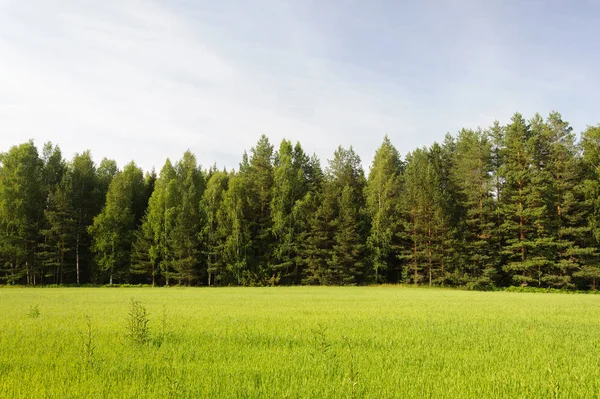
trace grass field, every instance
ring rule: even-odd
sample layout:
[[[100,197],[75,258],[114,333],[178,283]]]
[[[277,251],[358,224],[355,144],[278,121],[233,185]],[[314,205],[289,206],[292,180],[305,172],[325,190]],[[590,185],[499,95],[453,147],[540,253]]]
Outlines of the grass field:
[[[342,398],[347,397],[388,398],[574,397],[589,398],[600,397],[600,296],[461,291],[394,287],[352,287],[344,288],[298,287],[290,288],[156,288],[67,288],[45,289],[12,288],[0,289],[0,398],[215,398]],[[132,297],[148,310],[150,334],[141,344],[126,336]]]

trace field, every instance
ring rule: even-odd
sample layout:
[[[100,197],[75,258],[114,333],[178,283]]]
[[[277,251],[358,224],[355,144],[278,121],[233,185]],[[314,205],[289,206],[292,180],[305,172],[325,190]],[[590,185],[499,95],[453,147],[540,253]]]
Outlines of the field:
[[[341,398],[348,397],[387,398],[576,397],[587,398],[600,397],[600,295],[582,295],[479,292],[393,287],[351,287],[345,288],[297,287],[289,288],[92,288],[0,289],[0,398],[215,398]],[[137,326],[131,326],[132,298],[142,306],[137,306]],[[149,336],[144,335],[143,307],[148,311]]]

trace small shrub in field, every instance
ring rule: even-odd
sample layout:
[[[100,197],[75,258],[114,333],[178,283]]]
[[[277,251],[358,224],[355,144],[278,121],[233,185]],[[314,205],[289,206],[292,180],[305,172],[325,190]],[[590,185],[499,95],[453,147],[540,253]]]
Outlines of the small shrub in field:
[[[168,336],[169,335],[167,323],[167,317],[166,308],[164,305],[163,307],[160,319],[160,330],[158,334],[154,337],[152,341],[153,345],[159,347],[164,343]]]
[[[27,312],[27,316],[30,318],[37,318],[40,316],[40,312],[39,305],[37,304],[30,306],[28,313]]]
[[[96,346],[94,340],[95,330],[92,325],[91,319],[89,315],[86,315],[86,329],[83,335],[83,361],[86,366],[92,365],[93,363],[94,354]]]
[[[126,332],[126,337],[130,340],[135,342],[144,344],[148,342],[150,338],[149,319],[147,311],[140,301],[137,301],[131,298],[130,308],[127,319]]]

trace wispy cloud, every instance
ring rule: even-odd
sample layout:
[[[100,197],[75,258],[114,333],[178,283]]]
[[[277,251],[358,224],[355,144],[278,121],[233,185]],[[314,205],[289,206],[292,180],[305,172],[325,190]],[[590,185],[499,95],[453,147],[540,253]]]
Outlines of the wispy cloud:
[[[189,147],[205,167],[214,162],[236,168],[243,150],[251,148],[261,133],[267,134],[275,145],[284,137],[300,141],[309,152],[315,151],[325,162],[338,144],[355,146],[366,168],[386,132],[402,152],[442,139],[445,133],[466,126],[488,125],[495,118],[507,118],[518,109],[526,114],[558,109],[580,129],[595,121],[599,100],[586,88],[598,82],[596,75],[598,42],[590,41],[587,47],[569,48],[553,36],[565,34],[573,40],[600,32],[600,28],[579,27],[576,12],[567,15],[558,29],[543,25],[537,30],[526,24],[543,24],[543,20],[527,20],[540,11],[536,4],[467,1],[408,2],[287,1],[265,0],[250,2],[227,0],[216,2],[112,0],[101,1],[33,0],[28,2],[0,0],[0,145],[2,149],[28,139],[57,141],[68,155],[90,147],[96,158],[115,157],[121,164],[133,158],[146,168],[161,166],[167,156],[176,159]],[[554,23],[560,4],[550,4],[546,18]]]

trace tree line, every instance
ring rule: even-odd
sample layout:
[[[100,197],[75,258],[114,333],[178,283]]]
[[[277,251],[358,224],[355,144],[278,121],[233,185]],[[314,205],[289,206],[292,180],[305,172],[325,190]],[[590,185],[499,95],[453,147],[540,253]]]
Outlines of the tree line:
[[[75,155],[71,161],[64,160],[59,147],[47,142],[40,154],[32,141],[13,147],[0,155],[0,279],[8,284],[85,284],[142,283],[156,285],[265,285],[405,283],[483,288],[514,285],[561,288],[595,289],[600,277],[600,126],[589,126],[578,139],[559,113],[553,112],[545,119],[538,114],[528,120],[517,112],[506,126],[496,122],[487,129],[464,129],[440,143],[414,150],[402,158],[386,135],[375,155],[367,177],[353,148],[338,147],[324,169],[318,157],[307,155],[300,144],[282,140],[277,151],[264,134],[249,153],[244,153],[238,170],[203,169],[189,150],[175,164],[167,159],[158,176],[154,171],[144,173],[133,161],[120,169],[114,160],[104,159],[97,165],[88,151]]]

